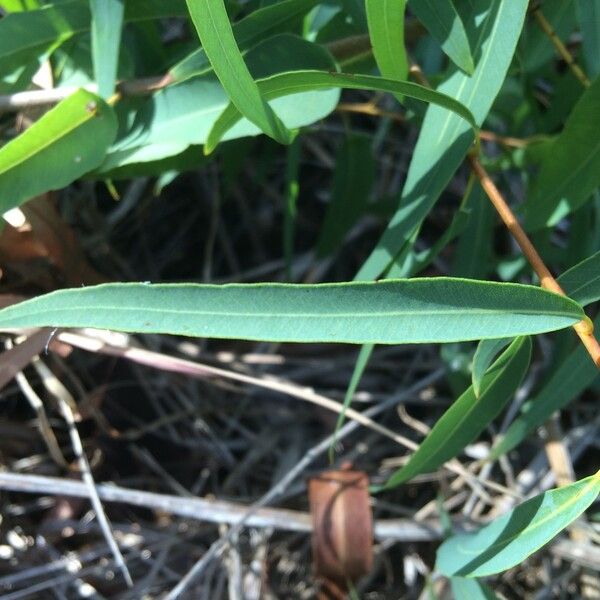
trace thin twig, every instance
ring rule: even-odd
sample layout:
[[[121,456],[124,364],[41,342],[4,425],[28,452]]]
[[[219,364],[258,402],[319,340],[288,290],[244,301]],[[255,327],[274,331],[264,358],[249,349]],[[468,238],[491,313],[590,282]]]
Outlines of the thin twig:
[[[121,357],[151,367],[180,373],[193,377],[204,379],[212,377],[220,377],[276,392],[309,402],[336,413],[340,414],[344,409],[342,404],[317,393],[310,389],[272,378],[260,378],[188,360],[182,359],[140,348],[115,346],[106,341],[73,332],[60,332],[58,336],[59,341],[90,351]],[[349,418],[413,451],[418,448],[418,444],[376,422],[368,416],[367,411],[362,413],[349,407],[346,414]],[[449,471],[461,477],[480,494],[486,496],[482,486],[505,493],[506,489],[490,480],[480,480],[467,471],[457,460],[450,460],[443,466]],[[390,399],[395,403],[395,398]]]
[[[540,280],[541,286],[556,293],[566,296],[564,291],[553,276],[523,229],[506,201],[475,154],[470,154],[469,158],[471,165],[487,195],[501,218],[537,274]],[[575,330],[595,364],[600,368],[600,345],[593,334],[593,327],[587,318],[573,326]]]
[[[84,86],[74,86],[17,92],[0,96],[0,112],[16,112],[28,108],[53,105],[58,103],[82,88],[95,93],[97,89],[96,83]],[[141,96],[150,94],[165,87],[174,81],[170,76],[162,76],[121,82],[118,87],[119,96]]]
[[[97,519],[118,568],[121,572],[128,586],[133,588],[133,581],[122,554],[114,538],[111,527],[96,489],[90,466],[81,441],[75,422],[76,404],[70,393],[41,360],[37,356],[32,363],[40,376],[45,386],[53,395],[56,399],[60,410],[66,423],[73,448],[81,475]]]
[[[107,502],[122,503],[154,510],[181,517],[213,523],[235,525],[247,515],[249,506],[243,504],[219,500],[161,494],[117,486],[112,484],[100,483],[95,488],[101,500]],[[83,498],[90,498],[89,489],[84,483],[69,479],[8,472],[0,472],[0,489],[21,493],[46,494]],[[409,542],[438,540],[443,535],[438,521],[417,522],[412,519],[385,519],[374,522],[374,537],[379,540],[392,540]],[[312,530],[312,521],[309,513],[294,510],[271,508],[260,508],[247,518],[244,524],[248,527],[308,533]]]
[[[272,488],[255,503],[249,509],[244,518],[231,528],[227,536],[216,541],[203,556],[171,591],[164,600],[175,600],[203,571],[213,559],[221,555],[226,548],[232,536],[237,535],[246,525],[247,520],[260,509],[269,504],[282,495],[295,479],[302,474],[307,467],[319,456],[327,451],[334,440],[338,442],[358,428],[358,423],[354,421],[349,422],[336,433],[330,435],[306,452],[302,459]],[[401,394],[406,398],[412,396],[441,378],[446,374],[443,368],[438,370],[424,378]],[[384,402],[367,410],[363,413],[371,417],[389,408],[389,402]],[[396,398],[394,403],[401,402],[403,398]]]
[[[541,29],[548,37],[559,55],[567,64],[575,76],[582,85],[587,88],[591,85],[590,81],[571,53],[558,36],[556,32],[541,11],[539,6],[532,11],[533,15]]]

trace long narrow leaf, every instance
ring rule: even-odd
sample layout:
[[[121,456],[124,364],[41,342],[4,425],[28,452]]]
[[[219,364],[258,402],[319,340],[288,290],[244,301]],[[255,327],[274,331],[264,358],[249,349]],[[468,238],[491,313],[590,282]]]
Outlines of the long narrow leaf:
[[[466,534],[453,536],[442,544],[437,553],[436,569],[447,576],[482,577],[500,572],[517,565],[549,541],[584,512],[597,497],[600,492],[600,472],[576,483],[546,492],[523,503],[483,528],[475,534]]]
[[[447,56],[460,68],[468,74],[472,74],[474,67],[474,63],[470,48],[469,42],[464,25],[451,0],[412,0],[409,4],[410,9],[425,26],[431,34],[440,44]]]
[[[282,73],[258,81],[258,86],[265,99],[269,100],[309,90],[336,88],[371,90],[388,92],[402,95],[433,104],[442,106],[460,116],[466,127],[476,128],[474,117],[467,108],[459,102],[448,96],[414,83],[406,82],[400,82],[371,76],[311,70]],[[208,137],[205,148],[206,153],[212,152],[225,133],[235,125],[241,118],[243,114],[232,102],[215,123]]]
[[[409,241],[431,209],[456,170],[462,162],[473,140],[472,134],[467,124],[458,116],[439,106],[429,106],[412,159],[399,203],[399,207],[377,245],[356,276],[356,280],[372,280],[382,274],[404,244]],[[472,112],[478,125],[482,124],[500,88],[512,58],[528,6],[528,0],[488,0],[476,3],[469,22],[478,25],[476,30],[477,42],[472,50],[478,61],[473,75],[469,76],[457,69],[451,71],[446,80],[438,87],[438,91],[453,97]]]
[[[108,284],[82,289],[60,290],[0,311],[0,328],[13,328],[37,326],[106,328],[123,331],[176,334],[201,337],[230,338],[287,342],[397,343],[447,342],[543,332],[570,326],[582,319],[582,309],[573,301],[533,286],[438,278],[378,282],[306,285],[268,284],[231,285],[163,284]]]
[[[579,345],[552,373],[541,390],[523,406],[519,415],[511,424],[502,437],[496,442],[489,455],[489,460],[494,460],[506,453],[518,445],[533,431],[544,423],[555,412],[564,408],[585,389],[590,386],[599,375],[598,368],[590,358],[585,348]],[[596,331],[600,326],[600,316],[594,322]]]
[[[469,387],[450,407],[438,421],[406,465],[397,471],[385,484],[385,489],[395,487],[422,473],[432,471],[448,460],[454,457],[476,438],[499,413],[518,387],[528,367],[531,353],[531,340],[527,337],[516,339],[486,374],[482,382],[480,398],[476,396],[473,387]]]
[[[408,61],[404,44],[404,16],[406,4],[406,0],[366,0],[365,5],[366,9],[369,32],[375,58],[382,76],[388,79],[401,81],[406,79],[408,71]]]
[[[600,185],[600,79],[598,77],[580,98],[569,117],[561,134],[553,141],[551,151],[545,154],[531,199],[527,204],[525,224],[529,229],[536,229],[546,226],[553,226],[566,215],[575,210],[590,198],[595,189]]]
[[[295,22],[317,4],[319,0],[284,0],[255,11],[244,18],[232,24],[233,33],[237,44],[240,51],[246,51],[261,40],[266,38],[276,33],[281,33],[291,23]],[[211,65],[204,48],[199,48],[183,59],[170,69],[170,74],[174,81],[183,81],[193,76],[204,74],[212,70]]]
[[[124,0],[90,0],[90,9],[92,17],[91,31],[92,35],[92,52],[94,73],[98,88],[99,95],[104,98],[110,97],[114,93],[118,65],[121,35],[124,13]]]
[[[493,360],[501,350],[513,341],[509,338],[501,338],[490,340],[482,340],[478,347],[474,356],[472,370],[472,384],[475,395],[479,398],[483,378]]]
[[[112,108],[97,96],[84,90],[80,90],[57,105],[23,133],[0,149],[0,214],[39,194],[50,190],[62,188],[96,167],[101,163],[117,132],[117,121]]]
[[[583,52],[588,76],[593,79],[600,74],[600,35],[600,2],[591,0],[578,0],[579,18],[583,43]]]
[[[559,282],[571,298],[583,306],[600,300],[600,251],[599,251],[563,273],[559,278]]]
[[[89,0],[71,0],[69,1],[50,5],[41,9],[11,14],[0,20],[0,69],[4,70],[13,68],[56,47],[77,33],[90,31],[91,19]],[[185,16],[187,12],[184,0],[130,0],[125,3],[124,22],[149,20],[177,16]]]
[[[233,103],[244,116],[259,127],[266,134],[283,144],[289,144],[294,138],[262,96],[244,61],[236,42],[223,0],[186,0],[193,21],[204,49],[216,74]]]
[[[458,600],[499,600],[495,593],[486,585],[482,582],[476,579],[469,579],[461,577],[452,577],[450,580],[452,590],[454,597]]]

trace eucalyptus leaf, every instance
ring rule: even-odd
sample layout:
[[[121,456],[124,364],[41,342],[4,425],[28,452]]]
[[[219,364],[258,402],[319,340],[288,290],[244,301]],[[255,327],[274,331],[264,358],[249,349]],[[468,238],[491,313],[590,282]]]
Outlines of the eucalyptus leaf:
[[[90,0],[70,0],[49,5],[40,9],[10,14],[0,20],[0,70],[11,70],[29,60],[40,57],[56,48],[77,33],[89,31],[91,25]],[[187,13],[184,0],[170,0],[166,3],[162,0],[128,0],[125,4],[124,21],[131,22],[186,15]]]
[[[600,55],[600,3],[593,0],[578,0],[577,3],[579,14],[579,23],[581,28],[583,52],[585,60],[586,69],[589,77],[593,79],[600,74],[600,61],[598,58]]]
[[[389,489],[397,486],[424,472],[431,472],[450,459],[456,456],[483,431],[492,420],[497,416],[518,387],[527,370],[531,354],[531,340],[527,337],[521,337],[516,339],[486,373],[481,384],[481,395],[477,397],[472,386],[467,389],[450,407],[438,421],[405,466],[392,475],[385,484],[384,489]]]
[[[100,171],[104,172],[133,163],[155,161],[183,152],[187,146],[205,144],[210,131],[219,116],[229,104],[229,99],[214,74],[191,78],[160,91],[139,106],[134,105],[130,116],[123,116],[120,121],[132,123],[122,133],[111,149]],[[253,77],[264,77],[280,70],[315,68],[322,69],[334,69],[334,61],[325,48],[290,34],[281,34],[267,39],[253,47],[245,57]],[[339,100],[339,91],[334,89],[308,91],[274,100],[273,105],[289,128],[303,127],[325,117],[333,111]],[[246,119],[242,119],[225,136],[225,140],[261,134],[261,130]]]
[[[600,474],[596,474],[569,485],[543,493],[521,504],[484,527],[474,534],[462,534],[453,536],[444,542],[438,550],[436,564],[436,570],[447,576],[482,577],[501,572],[518,564],[544,545],[582,514],[594,501],[600,492]]]
[[[263,97],[246,64],[237,45],[223,0],[186,0],[192,20],[197,31],[203,48],[215,72],[231,101],[242,114],[261,129],[266,134],[283,144],[289,144],[294,137]]]
[[[377,343],[387,344],[445,342],[538,333],[568,327],[581,320],[583,313],[579,306],[571,300],[533,286],[473,281],[439,277],[366,283],[318,284],[314,285],[270,284],[225,285],[124,283],[58,291],[0,310],[0,328],[11,328],[39,326],[64,327],[92,327],[144,333],[165,333],[201,337],[228,338],[286,342],[318,342]]]
[[[336,157],[332,196],[317,243],[317,256],[322,257],[327,255],[338,249],[348,231],[364,211],[368,201],[375,175],[375,163],[372,151],[371,140],[366,136],[350,135],[345,140]]]
[[[410,9],[425,26],[434,38],[438,41],[446,55],[461,69],[468,74],[472,74],[474,69],[474,63],[465,27],[451,0],[411,0],[409,4]]]
[[[363,264],[356,276],[356,280],[372,280],[382,274],[404,244],[408,242],[434,205],[439,196],[463,160],[473,141],[473,135],[468,125],[460,117],[444,108],[432,105],[428,109],[411,161],[397,211],[371,254]],[[473,48],[476,67],[471,77],[454,66],[437,90],[456,99],[473,114],[478,125],[482,124],[501,86],[513,56],[528,6],[527,0],[485,0],[474,7],[466,24],[467,30],[477,41]]]
[[[381,74],[384,78],[401,81],[405,80],[408,72],[408,61],[404,41],[404,17],[406,0],[366,0],[365,4],[370,38],[373,48],[374,55]]]
[[[563,273],[558,280],[560,284],[570,297],[583,306],[600,300],[600,250]]]
[[[283,0],[276,3],[254,11],[239,21],[232,24],[233,33],[237,44],[240,51],[246,51],[258,43],[275,34],[282,33],[317,4],[318,0]],[[171,68],[170,74],[174,81],[181,82],[191,77],[208,73],[213,69],[203,47],[199,48],[181,60]]]
[[[116,80],[124,12],[124,0],[90,0],[92,23],[91,29],[92,35],[92,52],[95,78],[98,86],[98,94],[104,98],[109,98],[114,92]]]
[[[16,138],[0,149],[0,214],[15,207],[35,196],[48,191],[62,188],[98,166],[102,161],[116,134],[117,124],[113,109],[96,95],[84,90],[79,90],[61,102]]]
[[[600,184],[600,78],[597,78],[581,97],[570,114],[562,132],[552,143],[551,150],[545,154],[529,200],[526,205],[525,222],[526,227],[533,230],[554,225],[564,217],[578,208],[589,199]]]
[[[461,577],[451,577],[450,582],[453,595],[456,600],[498,600],[498,596],[484,583],[476,579],[469,579]]]
[[[517,446],[529,435],[548,420],[553,413],[564,408],[596,380],[600,374],[598,368],[590,358],[585,348],[580,345],[557,366],[546,380],[541,390],[522,406],[520,414],[511,424],[506,431],[496,442],[490,451],[489,460],[495,460]],[[600,328],[600,316],[594,322],[596,331]]]
[[[478,346],[474,356],[472,370],[472,386],[476,397],[480,396],[482,382],[485,374],[494,359],[501,350],[513,341],[509,338],[499,338],[501,339],[482,340]]]
[[[334,88],[357,89],[390,92],[445,107],[461,117],[467,125],[475,129],[476,125],[473,116],[470,111],[459,102],[448,96],[415,83],[395,81],[373,76],[311,70],[282,73],[258,81],[258,86],[265,99],[271,100],[300,92]],[[241,118],[242,114],[232,102],[216,121],[208,137],[204,152],[211,153],[222,138]]]

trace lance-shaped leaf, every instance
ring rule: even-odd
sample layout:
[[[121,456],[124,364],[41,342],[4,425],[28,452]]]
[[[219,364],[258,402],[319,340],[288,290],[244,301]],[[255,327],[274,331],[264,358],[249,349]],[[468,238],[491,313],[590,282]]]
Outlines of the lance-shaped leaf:
[[[375,279],[382,274],[405,243],[409,241],[431,209],[456,170],[462,162],[473,140],[472,134],[468,126],[460,117],[439,106],[429,106],[411,162],[400,200],[398,209],[376,247],[358,272],[356,279],[361,280]],[[500,88],[511,61],[528,6],[528,0],[486,0],[476,3],[467,21],[468,30],[477,41],[472,49],[477,65],[471,77],[456,68],[452,69],[444,82],[438,87],[438,91],[453,97],[471,111],[480,126],[483,122]]]
[[[593,79],[600,74],[600,62],[598,58],[600,55],[600,4],[597,2],[592,2],[588,0],[578,0],[579,21],[581,30],[583,45],[583,53],[585,60],[585,64],[588,75]]]
[[[92,18],[92,51],[94,74],[98,87],[98,94],[104,98],[110,97],[114,92],[117,73],[122,28],[124,13],[124,0],[90,0],[90,6]]]
[[[406,4],[406,0],[366,0],[365,5],[366,9],[369,32],[375,58],[382,76],[388,79],[403,81],[406,77],[408,72],[408,61],[404,44],[404,16]]]
[[[563,273],[558,280],[560,284],[569,296],[583,306],[600,300],[600,252],[598,252],[584,260]]]
[[[379,282],[306,285],[271,284],[221,285],[179,284],[108,284],[82,289],[60,290],[0,311],[0,327],[11,328],[36,326],[105,328],[123,331],[178,334],[191,336],[289,342],[404,343],[446,342],[542,332],[570,326],[582,319],[582,309],[571,300],[533,286],[443,278],[380,281]]]
[[[117,122],[112,108],[97,96],[85,90],[79,90],[53,108],[23,133],[0,149],[0,214],[43,192],[64,187],[100,164],[116,135]]]
[[[450,580],[451,587],[453,594],[456,599],[473,600],[499,600],[498,596],[484,583],[476,579],[469,579],[461,577],[452,577]]]
[[[600,184],[600,78],[597,78],[580,98],[569,117],[561,134],[553,141],[551,150],[545,153],[531,197],[526,206],[525,225],[530,229],[536,229],[546,226],[553,226],[566,215],[580,207],[588,199]]]
[[[472,372],[472,384],[476,397],[480,395],[483,378],[489,367],[494,359],[502,349],[506,347],[512,340],[509,338],[499,338],[501,339],[482,340],[478,346],[473,359]]]
[[[259,127],[263,132],[281,143],[288,144],[294,139],[292,135],[262,96],[244,61],[236,42],[223,0],[187,0],[188,7],[202,45],[216,74],[232,102],[244,116]]]
[[[524,404],[518,417],[513,421],[504,434],[496,443],[490,453],[489,459],[494,460],[517,446],[533,431],[544,423],[555,412],[564,408],[590,386],[600,374],[596,366],[583,346],[579,346],[559,364],[552,372],[542,388],[535,396]],[[559,276],[558,281],[569,297],[583,305],[600,300],[600,251]],[[593,328],[597,331],[600,327],[600,317],[596,317]]]
[[[371,140],[368,136],[354,135],[347,135],[336,157],[331,200],[325,217],[317,244],[317,255],[322,258],[338,249],[346,234],[363,213],[368,202],[376,171],[372,150]]]
[[[229,99],[215,75],[211,73],[204,76],[191,78],[181,83],[171,85],[147,99],[131,120],[131,126],[112,147],[101,170],[106,171],[129,163],[155,160],[179,153],[189,144],[205,144],[209,133],[217,119],[229,104]],[[278,72],[300,69],[334,69],[335,65],[331,56],[324,47],[290,34],[281,34],[269,38],[255,45],[244,57],[254,78],[266,77]],[[287,126],[294,129],[305,126],[325,117],[334,110],[339,100],[339,89],[309,91],[273,100],[273,106]],[[225,134],[226,139],[257,135],[262,131],[245,118]]]
[[[538,394],[524,404],[519,415],[512,423],[490,452],[489,460],[494,460],[506,453],[519,444],[533,431],[544,423],[555,412],[564,408],[585,389],[590,386],[600,373],[584,347],[579,345],[552,373]],[[600,317],[597,317],[594,324],[596,331],[600,326]]]
[[[592,504],[600,492],[600,472],[573,484],[551,490],[526,501],[492,522],[474,534],[464,534],[451,537],[442,544],[437,553],[436,570],[447,576],[483,577],[504,571],[518,564],[549,541],[578,517]]]
[[[269,100],[306,91],[333,88],[355,89],[381,91],[402,95],[433,104],[442,106],[460,116],[466,127],[476,128],[474,117],[464,105],[449,96],[414,83],[408,82],[401,82],[372,76],[310,70],[281,73],[258,81],[259,88],[264,98]],[[208,137],[205,148],[206,153],[211,153],[226,133],[230,129],[242,118],[242,114],[232,102],[216,121]]]
[[[406,465],[397,471],[385,484],[384,489],[395,487],[422,473],[433,471],[449,459],[453,458],[475,439],[499,413],[518,387],[528,367],[531,353],[531,340],[527,337],[522,337],[515,340],[487,372],[482,381],[480,398],[476,396],[471,386],[457,399],[437,422]]]
[[[412,0],[409,4],[410,9],[439,43],[446,54],[457,66],[470,75],[475,68],[465,27],[451,0]]]
[[[73,0],[50,5],[41,9],[11,14],[0,20],[0,70],[11,70],[33,58],[38,57],[56,47],[76,34],[90,30],[91,20],[89,0]],[[184,0],[170,0],[166,3],[162,0],[128,0],[125,4],[124,21],[128,22],[178,16],[183,16],[187,13]]]
[[[240,51],[246,51],[259,42],[277,33],[282,33],[317,4],[319,0],[284,0],[255,11],[238,21],[232,24],[233,33],[237,44]],[[199,48],[187,56],[170,69],[170,74],[174,81],[180,82],[193,76],[204,74],[210,72],[212,68],[204,48]]]

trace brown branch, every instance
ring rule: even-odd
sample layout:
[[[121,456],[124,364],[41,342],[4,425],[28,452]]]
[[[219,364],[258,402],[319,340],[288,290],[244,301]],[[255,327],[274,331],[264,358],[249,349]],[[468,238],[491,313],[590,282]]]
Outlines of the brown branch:
[[[68,87],[26,91],[10,94],[0,95],[0,112],[16,112],[27,108],[53,105],[63,100],[81,88],[77,85]],[[150,94],[165,87],[174,82],[169,74],[162,76],[120,82],[117,87],[117,93],[121,96],[141,96]],[[83,87],[92,92],[96,92],[98,87],[94,84]]]
[[[469,157],[471,165],[487,195],[504,223],[516,241],[539,278],[542,287],[562,295],[566,295],[564,291],[546,266],[541,257],[523,229],[505,200],[485,169],[481,164],[477,156],[472,153]],[[590,321],[586,319],[573,326],[575,330],[595,364],[600,368],[600,345],[593,334],[593,327]]]
[[[585,88],[590,87],[590,81],[571,53],[558,36],[552,26],[544,16],[539,7],[536,7],[532,12],[533,15],[541,29],[546,34],[556,50],[558,54],[567,64],[575,76]]]

